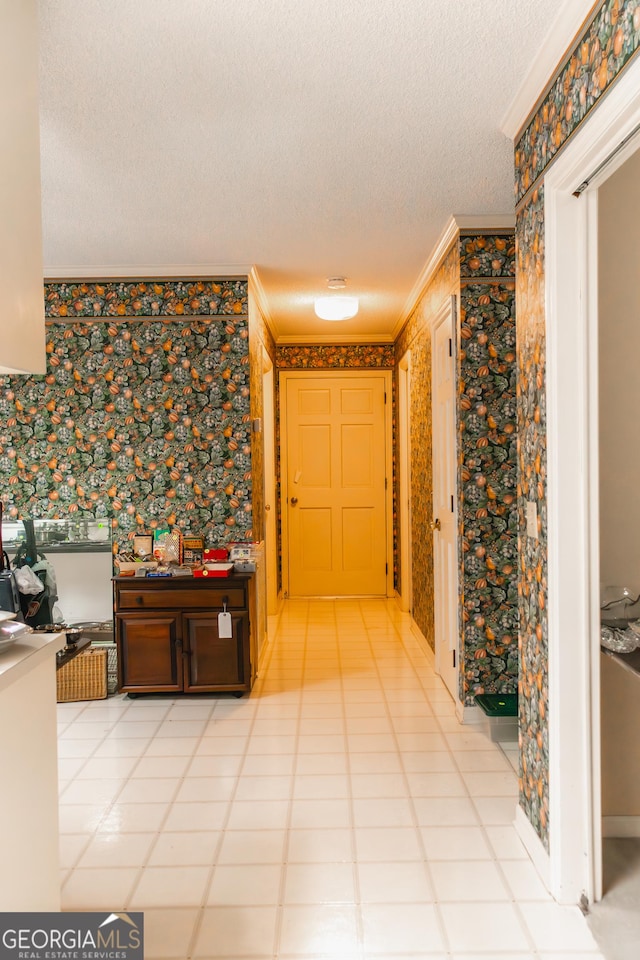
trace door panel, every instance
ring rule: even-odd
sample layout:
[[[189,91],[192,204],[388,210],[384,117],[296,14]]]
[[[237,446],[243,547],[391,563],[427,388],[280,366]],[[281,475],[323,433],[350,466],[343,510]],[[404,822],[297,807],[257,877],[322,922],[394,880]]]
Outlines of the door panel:
[[[344,389],[340,391],[341,412],[345,414],[372,414],[374,405],[374,395],[372,389]]]
[[[386,476],[385,378],[378,374],[348,377],[287,377],[285,390],[286,418],[285,440],[287,533],[290,596],[386,595]]]
[[[177,644],[179,615],[165,614],[140,614],[128,613],[116,616],[116,628],[118,632],[120,659],[119,667],[120,675],[120,685],[122,689],[142,690],[149,687],[155,690],[177,691],[182,689],[181,666],[182,647]]]
[[[300,474],[299,481],[303,487],[322,487],[329,488],[331,484],[331,432],[329,426],[319,425],[301,425],[299,440],[300,451],[299,456],[299,468]]]
[[[371,508],[347,508],[342,511],[342,526],[343,566],[345,571],[367,571],[375,562],[375,514]]]
[[[327,389],[317,389],[303,388],[299,391],[298,398],[298,407],[299,413],[304,415],[323,414],[329,414],[331,407],[331,392]]]
[[[373,445],[373,430],[371,424],[363,425],[348,424],[342,426],[341,435],[341,449],[342,487],[371,487],[374,477],[375,461]]]
[[[331,571],[332,565],[332,538],[331,515],[330,509],[302,507],[299,511],[299,546],[301,565],[304,574],[311,574],[318,571]]]
[[[223,688],[227,686],[237,686],[246,682],[245,667],[243,663],[244,633],[248,628],[246,614],[232,614],[232,638],[219,638],[218,616],[205,613],[184,614],[185,634],[185,660],[184,691],[191,691]]]

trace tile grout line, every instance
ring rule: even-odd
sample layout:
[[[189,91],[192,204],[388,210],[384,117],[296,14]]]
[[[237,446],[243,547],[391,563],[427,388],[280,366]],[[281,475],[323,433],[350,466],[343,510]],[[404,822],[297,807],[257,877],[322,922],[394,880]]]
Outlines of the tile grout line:
[[[100,829],[102,824],[112,811],[125,785],[129,782],[129,778],[137,766],[142,756],[142,753],[137,758],[128,778],[124,778],[120,788],[108,804],[104,812],[93,831],[89,834],[87,842],[83,848],[82,852],[77,858],[73,867],[69,870],[61,889],[62,894],[72,878],[75,870],[78,869],[78,865],[82,857],[87,851],[90,845],[100,834]],[[95,752],[103,745],[110,735],[116,728],[120,718],[114,721],[109,731],[105,733],[99,744],[98,743],[90,756],[86,758],[86,762],[81,769],[85,767],[87,762],[91,759],[95,759]],[[156,736],[158,728],[164,720],[164,718],[157,721],[156,727],[153,733],[147,739],[147,745],[146,749]],[[137,877],[129,889],[129,898],[138,881]],[[81,712],[82,714],[90,710],[90,706],[86,706]],[[72,783],[76,782],[77,775],[69,782]],[[123,714],[129,713],[130,704]],[[124,903],[128,903],[127,898]]]
[[[357,855],[355,814],[353,790],[351,760],[351,755],[346,707],[348,693],[345,690],[344,682],[342,648],[338,631],[336,618],[336,635],[340,681],[346,775],[348,786],[348,795],[350,830],[350,841],[352,861],[352,876],[354,895],[354,907],[358,945],[358,954],[362,960],[366,960],[365,947],[364,917],[362,911],[362,902],[359,878],[359,863]],[[366,630],[360,602],[358,602],[358,609],[362,626]]]
[[[218,830],[219,835],[217,839],[209,870],[208,878],[203,886],[200,904],[197,910],[196,918],[188,945],[186,960],[194,955],[204,920],[204,912],[207,908],[207,902],[218,865],[218,859],[224,839],[231,812],[234,799],[239,785],[242,767],[246,758],[250,740],[256,718],[256,712],[254,710],[248,734],[245,739],[244,750],[242,754],[234,754],[243,758],[238,772],[235,777],[235,784],[230,796],[227,801],[227,810],[222,824]],[[195,747],[188,768],[190,769],[195,758],[197,749],[205,737],[204,731]],[[212,710],[211,717],[215,714],[216,709],[221,701],[217,700]]]
[[[276,960],[279,955],[283,931],[285,898],[288,875],[290,834],[293,814],[296,775],[298,762],[303,695],[304,674],[307,657],[307,646],[309,619],[309,606],[307,602],[305,609],[306,613],[304,624],[304,640],[301,670],[300,690],[298,694],[294,759],[293,759],[288,807],[283,842],[279,889],[272,945],[272,956]],[[274,644],[274,648],[279,645],[280,633],[278,628]]]
[[[437,925],[445,952],[447,956],[453,956],[445,923],[440,911],[434,882],[430,864],[419,823],[412,792],[403,760],[403,754],[389,707],[389,702],[386,696],[386,691],[382,682],[387,713],[402,768],[402,776],[412,815],[413,825],[422,855],[422,860],[428,880],[433,900],[433,904]],[[372,655],[380,676],[379,666],[372,646]],[[422,688],[425,701],[430,706],[426,689]],[[394,628],[401,642],[400,633],[394,623]],[[407,654],[404,646],[401,641],[403,651],[406,658]],[[417,679],[421,678],[416,673]]]

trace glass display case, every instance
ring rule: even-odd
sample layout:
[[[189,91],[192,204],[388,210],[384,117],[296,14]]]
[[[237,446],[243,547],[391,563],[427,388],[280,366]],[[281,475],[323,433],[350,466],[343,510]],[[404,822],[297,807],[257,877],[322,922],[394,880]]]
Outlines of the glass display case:
[[[98,519],[70,518],[58,520],[33,520],[36,548],[50,553],[63,552],[111,552],[111,532],[109,519]],[[10,555],[28,540],[24,521],[16,521],[2,520],[2,536],[4,548]]]
[[[85,519],[76,517],[62,520],[2,520],[3,545],[12,568],[26,563],[37,571],[38,565],[44,559],[51,568],[56,600],[51,612],[53,621],[66,623],[111,621],[113,616],[113,596],[112,587],[113,565],[111,527],[109,519]],[[33,540],[29,537],[32,528]]]

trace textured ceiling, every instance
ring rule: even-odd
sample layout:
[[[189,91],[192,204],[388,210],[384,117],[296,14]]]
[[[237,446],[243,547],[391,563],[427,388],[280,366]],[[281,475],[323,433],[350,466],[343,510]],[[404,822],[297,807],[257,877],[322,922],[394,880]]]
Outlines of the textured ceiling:
[[[278,335],[385,336],[393,329],[422,268],[451,214],[505,214],[513,211],[513,147],[500,130],[500,122],[560,6],[558,0],[122,0],[41,0],[41,129],[44,257],[49,277],[68,270],[120,273],[220,268],[240,272],[255,264]],[[355,320],[330,325],[314,319],[312,302],[332,275],[346,275],[349,292],[361,296],[361,311]]]

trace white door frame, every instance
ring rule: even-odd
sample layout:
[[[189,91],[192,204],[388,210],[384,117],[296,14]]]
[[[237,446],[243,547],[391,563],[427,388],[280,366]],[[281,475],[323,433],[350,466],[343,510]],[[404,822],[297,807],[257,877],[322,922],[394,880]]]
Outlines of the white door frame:
[[[271,359],[263,347],[263,428],[264,498],[265,512],[264,525],[267,616],[273,616],[277,614],[279,606],[277,574],[277,511],[275,467],[276,461],[275,438],[274,367]]]
[[[604,169],[578,199],[573,194],[640,123],[640,58],[636,58],[545,175],[546,304],[547,358],[548,553],[550,817],[549,888],[559,902],[577,903],[583,895],[591,902],[602,896],[600,762],[598,443],[597,188],[633,150],[632,146]]]
[[[288,511],[286,507],[288,500],[287,424],[287,381],[294,379],[324,378],[333,379],[360,377],[383,377],[386,395],[385,412],[385,458],[387,483],[385,501],[386,511],[386,550],[387,562],[386,593],[387,597],[394,597],[393,570],[393,452],[392,394],[393,384],[391,370],[374,368],[350,368],[341,370],[331,369],[295,371],[284,371],[280,373],[280,452],[281,474],[280,508],[282,547],[282,587],[284,596],[289,597]]]
[[[400,607],[403,611],[412,613],[412,549],[411,526],[411,437],[410,433],[411,389],[411,350],[404,354],[398,365],[398,454],[399,500],[398,508],[400,543]]]

